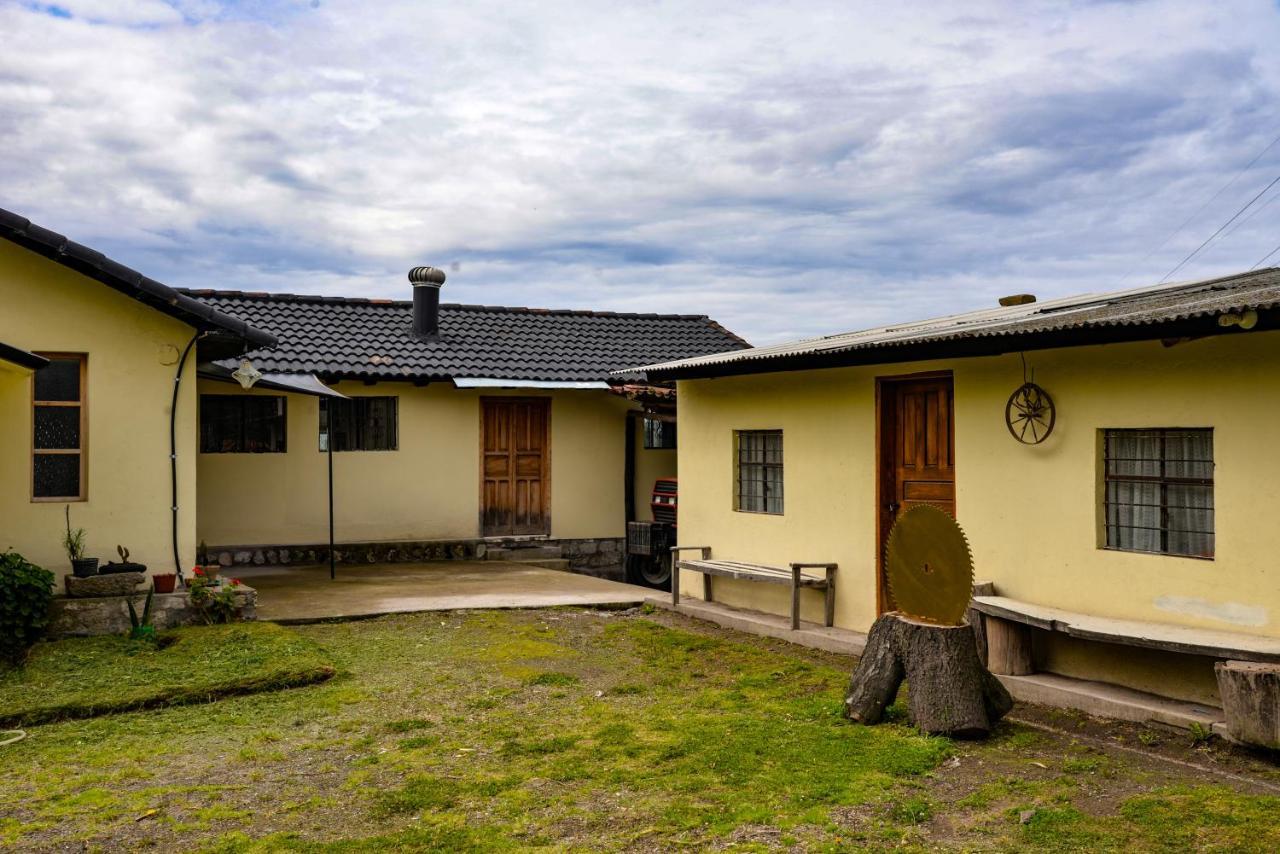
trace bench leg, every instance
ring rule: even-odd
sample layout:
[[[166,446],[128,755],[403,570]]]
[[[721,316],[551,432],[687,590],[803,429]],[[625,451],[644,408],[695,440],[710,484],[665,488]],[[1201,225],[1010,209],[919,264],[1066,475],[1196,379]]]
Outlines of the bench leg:
[[[995,617],[988,617],[984,622],[987,640],[988,668],[993,674],[1006,675],[1027,675],[1034,672],[1031,626]]]
[[[826,571],[826,580],[827,584],[825,592],[825,623],[827,627],[833,627],[834,621],[835,600],[834,577],[835,571],[829,567]]]
[[[713,601],[712,584],[712,576],[708,574],[703,574],[703,600],[709,603]]]
[[[798,630],[800,627],[800,603],[799,598],[801,569],[797,566],[792,566],[792,583],[791,587],[792,605],[791,616],[792,630]]]
[[[673,565],[671,581],[671,591],[673,608],[679,607],[680,599],[680,582],[681,570],[677,561],[673,561]]]

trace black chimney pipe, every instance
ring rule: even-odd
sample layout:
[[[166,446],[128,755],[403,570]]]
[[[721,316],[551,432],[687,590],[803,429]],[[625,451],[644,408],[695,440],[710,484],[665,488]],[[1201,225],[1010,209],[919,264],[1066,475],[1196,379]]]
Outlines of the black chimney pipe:
[[[415,336],[421,339],[431,339],[437,337],[439,332],[439,292],[446,278],[444,271],[428,266],[420,266],[409,270],[408,277],[413,286],[413,327]]]

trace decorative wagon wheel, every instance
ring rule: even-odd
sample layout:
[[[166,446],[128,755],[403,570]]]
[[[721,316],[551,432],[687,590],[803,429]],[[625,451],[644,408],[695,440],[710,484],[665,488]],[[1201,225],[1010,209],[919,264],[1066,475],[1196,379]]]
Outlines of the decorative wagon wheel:
[[[1005,414],[1007,427],[1014,438],[1025,444],[1039,444],[1049,436],[1053,429],[1056,417],[1055,407],[1051,398],[1044,389],[1032,382],[1025,382],[1011,396],[1007,402]]]

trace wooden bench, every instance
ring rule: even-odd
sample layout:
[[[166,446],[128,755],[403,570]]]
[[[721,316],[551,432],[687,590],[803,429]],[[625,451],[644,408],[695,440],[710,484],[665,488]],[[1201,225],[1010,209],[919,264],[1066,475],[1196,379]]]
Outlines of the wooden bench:
[[[1100,617],[1016,600],[998,595],[988,585],[979,585],[971,604],[973,610],[983,614],[989,668],[993,673],[1007,675],[1026,675],[1033,672],[1030,631],[1034,629],[1056,632],[1083,639],[1223,659],[1271,663],[1280,662],[1280,639],[1227,631],[1194,628],[1162,623]],[[983,595],[989,589],[992,595]]]
[[[673,607],[678,607],[680,599],[680,569],[703,573],[703,599],[708,602],[713,602],[712,577],[718,576],[741,580],[789,585],[791,589],[791,626],[793,630],[800,628],[799,593],[802,588],[825,590],[825,626],[832,627],[834,620],[835,573],[838,567],[836,563],[791,563],[788,568],[711,559],[711,548],[704,546],[678,546],[671,549],[675,564],[671,583]],[[702,558],[694,560],[678,559],[678,553],[682,551],[699,551]],[[825,569],[825,575],[820,577],[804,574],[805,569]]]

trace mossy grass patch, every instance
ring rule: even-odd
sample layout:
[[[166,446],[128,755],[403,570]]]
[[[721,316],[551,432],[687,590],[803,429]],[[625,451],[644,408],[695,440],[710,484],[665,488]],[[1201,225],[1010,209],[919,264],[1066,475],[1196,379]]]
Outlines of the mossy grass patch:
[[[294,631],[269,623],[239,623],[226,625],[182,628],[161,634],[158,644],[119,637],[72,638],[36,645],[25,666],[0,673],[0,725],[23,726],[69,718],[81,718],[165,706],[205,702],[225,697],[311,684],[328,678],[336,672],[332,660],[318,644]]]

